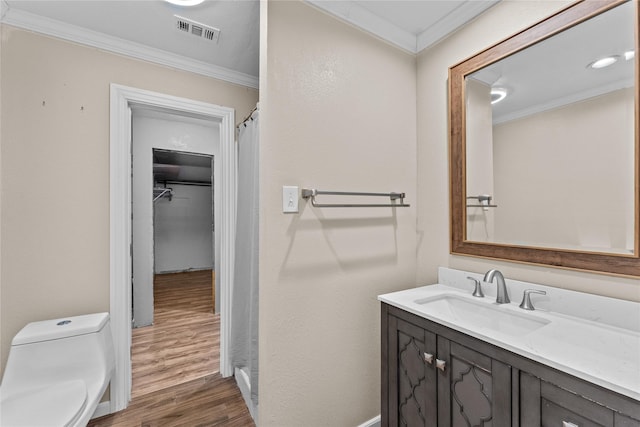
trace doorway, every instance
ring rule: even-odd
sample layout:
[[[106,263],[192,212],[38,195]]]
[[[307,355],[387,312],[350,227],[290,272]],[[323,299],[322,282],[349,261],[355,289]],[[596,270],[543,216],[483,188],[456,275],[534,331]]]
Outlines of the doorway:
[[[213,162],[220,157],[220,123],[216,120],[184,114],[178,111],[162,110],[133,104],[132,109],[132,281],[132,323],[134,328],[152,325],[154,311],[153,292],[154,274],[171,272],[213,269],[216,250],[220,245],[219,239],[213,239],[213,206],[219,205],[219,201],[214,201],[214,182],[220,184],[211,174],[218,169]],[[160,217],[159,229],[154,222],[159,213]],[[152,187],[157,196],[151,195]]]
[[[110,308],[116,366],[111,384],[110,411],[115,412],[126,408],[131,397],[131,368],[132,270],[132,176],[132,108],[143,108],[195,118],[217,121],[220,146],[218,159],[219,165],[214,168],[219,174],[220,191],[218,209],[220,215],[214,215],[216,238],[220,240],[219,250],[216,254],[216,279],[219,283],[218,303],[220,316],[220,374],[225,377],[232,375],[228,344],[230,324],[230,292],[233,275],[235,222],[236,154],[234,145],[235,121],[233,109],[158,93],[112,84],[111,89],[110,162]]]

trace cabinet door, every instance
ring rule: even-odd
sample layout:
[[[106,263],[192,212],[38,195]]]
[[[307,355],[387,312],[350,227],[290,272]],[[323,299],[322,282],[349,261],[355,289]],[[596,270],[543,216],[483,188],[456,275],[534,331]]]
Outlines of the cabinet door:
[[[438,400],[439,410],[438,427],[451,427],[490,426],[499,427],[511,425],[511,368],[507,365],[492,359],[487,356],[438,336],[438,358],[447,362],[444,370],[438,370]]]
[[[436,335],[421,328],[389,315],[388,331],[389,401],[389,426],[432,427],[436,425],[437,419],[436,390],[436,376],[434,367],[436,347]],[[429,355],[433,355],[434,359],[431,364],[424,359],[429,359]]]

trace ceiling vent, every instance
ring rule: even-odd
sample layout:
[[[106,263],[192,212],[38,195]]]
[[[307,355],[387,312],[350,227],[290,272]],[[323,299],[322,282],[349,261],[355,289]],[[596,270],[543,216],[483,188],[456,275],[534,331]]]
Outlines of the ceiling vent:
[[[195,36],[209,40],[217,43],[219,38],[220,30],[216,28],[202,24],[198,22],[176,15],[173,16],[176,18],[176,28],[183,32],[189,33]]]

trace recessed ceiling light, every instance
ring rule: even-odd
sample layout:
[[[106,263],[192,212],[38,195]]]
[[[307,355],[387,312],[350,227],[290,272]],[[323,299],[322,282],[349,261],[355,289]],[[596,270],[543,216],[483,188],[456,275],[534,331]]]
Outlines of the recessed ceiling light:
[[[195,6],[202,3],[205,0],[164,0],[169,3],[180,6]]]
[[[630,60],[634,58],[635,56],[635,50],[625,51],[624,56],[625,60]]]
[[[597,60],[589,64],[588,67],[594,69],[599,69],[607,67],[613,64],[618,60],[619,56],[617,55],[614,55],[606,57]]]
[[[497,103],[503,100],[507,95],[507,90],[503,88],[492,88],[490,92],[491,96],[491,103],[492,105]]]

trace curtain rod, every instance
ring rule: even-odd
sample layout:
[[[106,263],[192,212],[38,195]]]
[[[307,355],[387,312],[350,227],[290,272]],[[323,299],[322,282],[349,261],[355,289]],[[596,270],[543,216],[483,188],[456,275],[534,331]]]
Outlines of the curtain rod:
[[[247,121],[251,119],[252,121],[252,117],[253,113],[259,109],[259,104],[257,104],[243,120],[237,126],[238,129],[241,125],[246,124]]]

